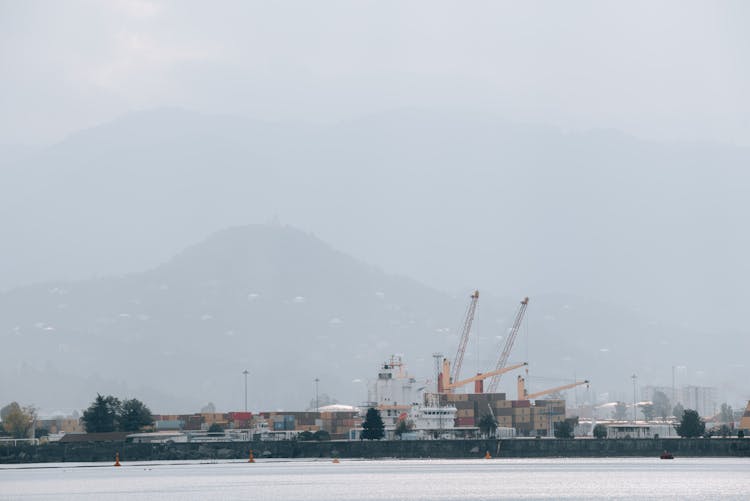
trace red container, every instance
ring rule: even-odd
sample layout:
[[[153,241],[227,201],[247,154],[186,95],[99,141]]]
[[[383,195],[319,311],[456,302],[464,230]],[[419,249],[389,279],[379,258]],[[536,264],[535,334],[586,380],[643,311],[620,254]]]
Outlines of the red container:
[[[472,427],[475,425],[473,417],[458,417],[460,418],[456,418],[456,422],[457,426],[462,427]]]
[[[530,407],[530,401],[528,400],[516,400],[512,401],[512,406],[513,408],[526,407]]]

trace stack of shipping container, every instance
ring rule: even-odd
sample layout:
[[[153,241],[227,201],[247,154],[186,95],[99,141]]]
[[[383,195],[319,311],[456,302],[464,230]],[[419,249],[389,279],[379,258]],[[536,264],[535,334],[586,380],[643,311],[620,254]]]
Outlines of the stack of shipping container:
[[[554,423],[565,420],[565,400],[536,400],[533,406],[529,400],[506,400],[504,393],[457,393],[453,394],[440,394],[440,405],[453,405],[457,410],[455,426],[459,428],[477,427],[483,415],[493,413],[499,427],[508,428],[515,428],[519,435],[547,435],[548,429],[553,428]],[[426,396],[424,400],[428,401],[435,396]]]

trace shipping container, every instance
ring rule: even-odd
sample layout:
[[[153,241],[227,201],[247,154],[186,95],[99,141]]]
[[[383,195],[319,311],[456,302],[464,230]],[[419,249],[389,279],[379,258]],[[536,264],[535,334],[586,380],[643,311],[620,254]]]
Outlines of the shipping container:
[[[474,418],[468,417],[464,417],[462,418],[456,418],[456,420],[455,424],[460,427],[474,427],[475,423]]]
[[[232,420],[237,420],[246,421],[252,419],[252,413],[250,412],[232,412],[230,413],[229,414],[229,419]]]

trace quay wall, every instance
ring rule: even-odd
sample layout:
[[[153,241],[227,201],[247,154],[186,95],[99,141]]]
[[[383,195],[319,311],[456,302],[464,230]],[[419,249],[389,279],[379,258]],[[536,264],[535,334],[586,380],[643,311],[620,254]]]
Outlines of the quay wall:
[[[151,444],[118,442],[95,442],[53,443],[41,445],[0,445],[0,464],[62,462],[87,462],[114,461],[115,454],[119,452],[121,462],[159,460],[214,460],[247,459],[252,448],[255,458],[395,458],[404,459],[427,458],[482,458],[488,451],[492,457],[508,458],[583,457],[656,457],[666,449],[677,457],[750,457],[750,439],[727,438],[695,439],[668,438],[660,439],[554,439],[450,440],[340,441],[318,442],[276,441]]]

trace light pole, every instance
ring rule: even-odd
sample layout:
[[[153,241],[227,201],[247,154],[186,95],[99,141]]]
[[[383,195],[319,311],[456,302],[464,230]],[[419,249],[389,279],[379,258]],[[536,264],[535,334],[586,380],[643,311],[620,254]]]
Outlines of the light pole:
[[[316,377],[314,380],[315,384],[315,400],[316,412],[319,412],[319,378]]]
[[[244,375],[244,411],[247,412],[247,377],[249,373],[247,369],[245,369],[242,374]]]
[[[636,396],[636,385],[637,377],[634,373],[631,377],[632,377],[633,383],[633,423],[635,424],[637,416],[636,413],[637,413]]]

